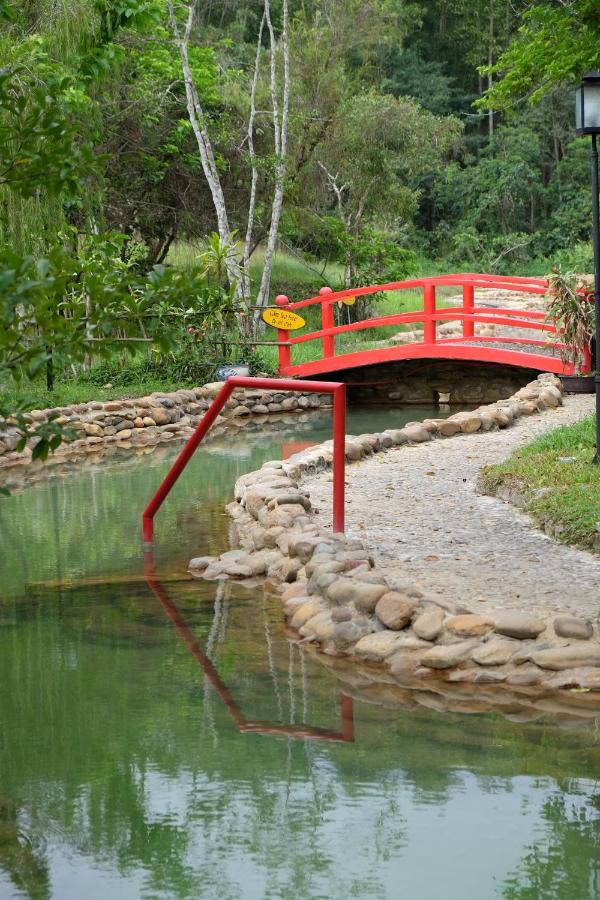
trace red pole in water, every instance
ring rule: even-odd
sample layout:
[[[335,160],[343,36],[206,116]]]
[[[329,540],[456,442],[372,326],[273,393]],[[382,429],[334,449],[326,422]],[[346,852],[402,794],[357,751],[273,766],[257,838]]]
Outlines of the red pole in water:
[[[206,412],[193,434],[183,448],[172,467],[163,481],[145,510],[142,517],[143,533],[143,540],[149,542],[153,540],[153,517],[160,507],[205,435],[213,423],[232,392],[233,388],[228,379],[221,389]]]
[[[165,478],[142,514],[143,540],[150,543],[153,539],[153,519],[191,457],[215,420],[231,394],[236,387],[243,387],[332,394],[333,398],[333,528],[334,532],[344,532],[344,480],[345,458],[345,384],[340,382],[330,382],[237,376],[231,376],[223,385],[192,435],[185,445]]]
[[[345,415],[346,409],[345,384],[340,384],[333,392],[333,508],[333,531],[343,533],[345,529]]]

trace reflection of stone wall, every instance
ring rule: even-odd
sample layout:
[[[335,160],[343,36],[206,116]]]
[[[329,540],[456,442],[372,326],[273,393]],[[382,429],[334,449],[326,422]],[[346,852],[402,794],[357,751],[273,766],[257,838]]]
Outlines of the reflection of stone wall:
[[[59,414],[58,423],[74,430],[76,438],[60,447],[59,454],[98,449],[98,445],[108,446],[112,444],[142,446],[170,440],[177,437],[188,437],[200,421],[223,383],[217,382],[199,387],[167,393],[157,392],[145,397],[102,402],[96,401],[43,410],[34,410],[24,417],[32,426],[46,422],[51,413]],[[215,423],[241,423],[245,418],[291,412],[299,412],[331,406],[331,396],[312,393],[296,393],[248,389],[238,389],[225,405]],[[0,465],[23,464],[31,459],[31,446],[20,454],[16,450],[20,435],[16,428],[0,424]]]
[[[349,399],[359,402],[418,404],[424,405],[440,401],[459,404],[491,403],[510,396],[530,381],[532,374],[531,370],[498,365],[448,361],[410,360],[353,369],[347,372],[336,373],[336,377],[347,382]]]

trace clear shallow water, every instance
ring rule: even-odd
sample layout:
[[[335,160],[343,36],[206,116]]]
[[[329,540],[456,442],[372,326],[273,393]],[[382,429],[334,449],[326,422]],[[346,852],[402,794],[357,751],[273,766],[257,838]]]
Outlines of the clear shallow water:
[[[593,720],[585,729],[565,730],[548,721],[520,725],[492,715],[459,716],[426,710],[392,710],[354,700],[354,741],[302,740],[263,733],[294,722],[342,736],[339,683],[313,656],[285,638],[278,600],[255,588],[182,580],[189,556],[224,549],[228,522],[222,511],[236,476],[298,442],[329,437],[327,416],[253,434],[247,429],[206,446],[156,518],[157,564],[164,602],[141,579],[139,513],[177,449],[165,446],[141,458],[82,467],[0,501],[0,898],[351,898],[600,898],[600,730]],[[347,428],[355,433],[389,424],[390,410],[379,409]],[[213,661],[228,707],[206,679],[198,662],[203,651]],[[261,733],[239,731],[239,722],[262,722]],[[179,611],[178,628],[165,612]]]

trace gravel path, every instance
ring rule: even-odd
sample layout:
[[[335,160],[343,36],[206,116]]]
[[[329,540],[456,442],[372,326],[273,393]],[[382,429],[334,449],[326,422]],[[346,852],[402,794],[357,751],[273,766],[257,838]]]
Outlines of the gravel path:
[[[521,419],[511,429],[443,439],[394,449],[349,467],[347,474],[347,533],[362,538],[383,570],[414,579],[425,593],[443,595],[478,612],[509,608],[541,612],[569,610],[595,618],[600,614],[600,556],[558,544],[533,527],[530,519],[510,504],[475,493],[475,483],[482,465],[504,460],[517,448],[558,425],[572,423],[593,412],[594,396],[571,396],[560,409]],[[331,473],[321,475],[310,482],[311,495],[325,522],[331,522]]]

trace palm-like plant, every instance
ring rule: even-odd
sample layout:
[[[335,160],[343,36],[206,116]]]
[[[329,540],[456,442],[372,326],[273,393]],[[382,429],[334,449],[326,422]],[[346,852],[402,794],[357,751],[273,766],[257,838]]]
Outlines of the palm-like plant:
[[[548,277],[548,288],[547,295],[549,303],[546,319],[556,327],[558,339],[560,340],[560,358],[564,365],[572,364],[576,375],[581,374],[581,364],[583,349],[589,347],[595,328],[595,309],[592,286],[589,277],[570,272],[564,273],[554,268]]]

